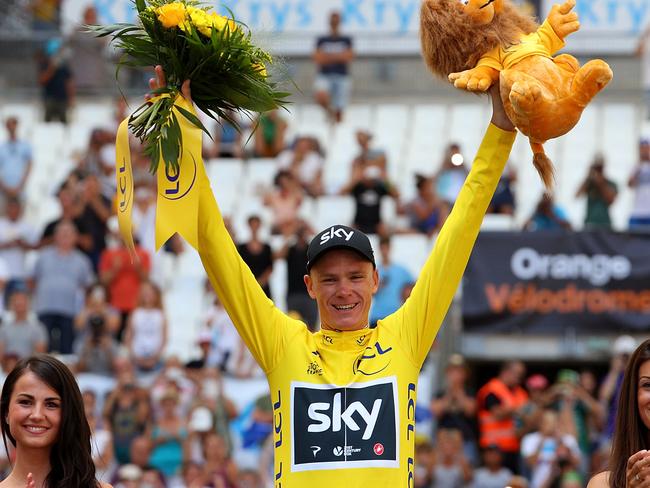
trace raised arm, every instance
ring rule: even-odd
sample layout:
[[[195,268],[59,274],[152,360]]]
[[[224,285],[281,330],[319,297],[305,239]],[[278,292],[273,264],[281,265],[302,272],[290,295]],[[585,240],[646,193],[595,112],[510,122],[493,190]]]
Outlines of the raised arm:
[[[266,372],[270,371],[281,357],[286,342],[306,327],[301,322],[291,319],[281,312],[264,293],[251,271],[241,258],[225,226],[222,216],[210,187],[209,181],[205,177],[199,180],[198,251],[211,283],[243,340],[260,366]],[[150,82],[152,90],[165,84],[164,74],[161,67],[156,66],[157,79]],[[185,80],[182,89],[183,95],[187,100],[191,100],[189,80]]]
[[[514,127],[504,113],[497,87],[490,89],[493,103],[493,117],[473,163],[472,168],[449,216],[438,236],[433,249],[408,300],[397,312],[383,321],[386,326],[392,328],[412,354],[412,360],[419,365],[423,362],[446,314],[467,264],[483,218],[507,160],[515,138]]]

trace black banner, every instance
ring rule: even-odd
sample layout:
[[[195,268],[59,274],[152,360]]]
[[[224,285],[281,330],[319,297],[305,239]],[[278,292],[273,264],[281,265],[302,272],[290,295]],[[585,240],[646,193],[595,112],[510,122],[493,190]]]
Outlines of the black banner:
[[[474,332],[513,332],[556,333],[573,326],[580,333],[609,333],[650,330],[650,234],[618,233],[602,231],[591,232],[541,231],[537,232],[481,232],[468,265],[463,283],[462,309],[465,329]]]

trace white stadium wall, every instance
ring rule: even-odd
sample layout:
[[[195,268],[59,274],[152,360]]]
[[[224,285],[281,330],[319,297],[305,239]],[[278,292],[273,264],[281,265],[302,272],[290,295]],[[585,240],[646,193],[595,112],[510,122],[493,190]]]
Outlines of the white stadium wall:
[[[357,52],[362,55],[419,55],[418,20],[420,0],[231,0],[215,1],[206,1],[225,13],[230,9],[236,18],[249,26],[260,40],[279,54],[304,56],[310,54],[315,36],[327,30],[327,18],[330,11],[339,10],[343,15],[343,29],[355,38]],[[585,53],[629,54],[634,51],[638,37],[650,20],[650,0],[577,0],[576,10],[581,18],[581,31],[572,37],[571,52],[578,54]],[[95,5],[100,23],[128,22],[134,19],[133,3],[129,0],[63,0],[63,28],[67,32],[80,22],[83,10],[90,5]],[[545,15],[555,1],[541,0],[541,12]]]

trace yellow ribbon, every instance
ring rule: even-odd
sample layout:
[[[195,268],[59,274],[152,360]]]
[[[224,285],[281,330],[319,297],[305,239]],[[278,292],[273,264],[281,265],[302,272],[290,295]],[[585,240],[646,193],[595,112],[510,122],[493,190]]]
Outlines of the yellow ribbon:
[[[126,246],[133,256],[135,254],[132,233],[132,223],[131,218],[134,195],[134,189],[128,131],[128,117],[119,124],[116,140],[116,190],[117,194],[116,203],[116,208],[120,233]]]
[[[175,101],[173,110],[179,122],[182,140],[182,148],[178,170],[167,168],[161,158],[158,165],[157,178],[158,187],[157,196],[155,239],[156,250],[160,248],[166,241],[176,233],[180,234],[189,244],[198,250],[198,221],[199,187],[207,177],[203,166],[202,155],[202,137],[201,130],[188,121],[175,107],[179,106],[196,115],[193,105],[179,95]],[[118,130],[116,145],[117,164],[116,169],[118,201],[118,220],[122,236],[128,248],[133,249],[131,214],[133,198],[133,180],[128,142],[128,119],[124,119]]]

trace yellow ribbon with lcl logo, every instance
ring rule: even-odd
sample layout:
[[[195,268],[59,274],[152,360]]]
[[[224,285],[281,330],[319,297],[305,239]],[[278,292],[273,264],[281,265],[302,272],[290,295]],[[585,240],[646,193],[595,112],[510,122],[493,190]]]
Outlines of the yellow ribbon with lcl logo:
[[[202,170],[202,131],[185,118],[175,107],[179,106],[195,115],[194,106],[179,95],[175,101],[173,109],[180,125],[182,142],[182,149],[178,169],[167,167],[161,159],[157,173],[158,190],[156,214],[156,229],[155,234],[156,249],[160,248],[174,233],[179,233],[189,244],[198,250],[198,229],[199,181],[204,174]]]
[[[134,255],[134,245],[132,233],[132,223],[131,218],[134,195],[134,188],[128,130],[128,117],[119,124],[116,140],[116,208],[120,234],[127,248]]]
[[[161,158],[158,165],[157,178],[157,204],[156,211],[155,244],[157,250],[171,237],[176,233],[180,234],[189,244],[198,250],[198,223],[199,185],[207,179],[202,160],[202,131],[188,120],[175,108],[178,106],[196,115],[193,105],[179,95],[174,103],[174,111],[181,129],[182,147],[178,169],[167,167]],[[124,119],[118,130],[116,145],[117,162],[116,166],[118,219],[121,234],[128,248],[133,250],[131,211],[133,203],[133,179],[128,139],[128,119]]]

